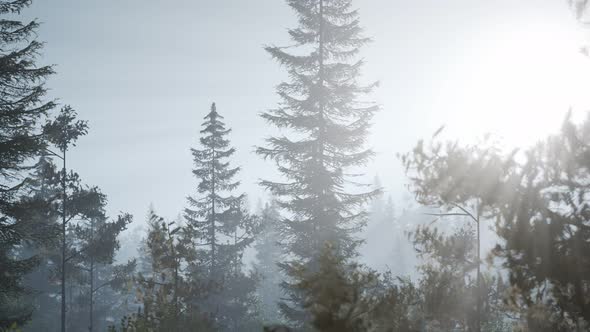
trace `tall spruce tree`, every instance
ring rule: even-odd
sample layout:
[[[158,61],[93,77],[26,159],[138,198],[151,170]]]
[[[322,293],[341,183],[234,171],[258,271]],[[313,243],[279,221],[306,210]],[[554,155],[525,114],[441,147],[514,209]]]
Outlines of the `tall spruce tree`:
[[[17,15],[30,4],[30,0],[0,0],[0,160],[0,322],[0,329],[13,324],[24,322],[31,314],[27,308],[17,308],[26,290],[22,284],[22,277],[38,263],[37,257],[26,257],[16,258],[13,250],[25,241],[31,240],[36,241],[51,235],[51,233],[34,232],[41,229],[35,224],[39,219],[19,218],[30,210],[31,200],[19,201],[27,182],[23,172],[29,169],[28,161],[40,155],[45,146],[45,139],[40,133],[40,122],[54,106],[54,102],[44,102],[43,97],[46,92],[44,85],[45,81],[53,72],[52,67],[36,65],[36,60],[42,49],[42,43],[36,40],[36,31],[39,25],[38,21],[23,22],[17,19]]]
[[[258,148],[257,152],[264,157],[275,160],[285,182],[262,181],[262,185],[278,197],[279,205],[286,213],[282,223],[281,238],[285,240],[284,249],[290,260],[281,265],[288,275],[294,277],[293,263],[304,263],[314,270],[318,268],[317,259],[326,242],[330,242],[339,255],[349,258],[355,256],[359,240],[353,235],[365,224],[366,213],[358,209],[377,192],[366,188],[352,192],[350,186],[351,168],[363,165],[372,157],[372,150],[363,148],[373,114],[378,110],[378,106],[358,99],[369,92],[377,85],[361,86],[358,81],[363,62],[355,59],[361,47],[370,41],[362,36],[359,21],[359,13],[353,9],[351,0],[287,0],[288,5],[297,13],[300,26],[288,31],[295,44],[293,53],[289,53],[285,47],[270,46],[266,48],[273,58],[286,67],[291,80],[278,85],[277,92],[282,101],[277,108],[262,114],[263,118],[278,128],[292,130],[292,135],[267,138],[267,146]],[[287,302],[298,303],[301,308],[301,297],[291,291],[289,301],[281,304],[283,312],[289,320],[300,322],[305,319],[300,311]],[[285,285],[287,289],[294,289],[289,280]]]
[[[209,313],[220,328],[234,330],[246,319],[251,316],[255,289],[255,279],[242,271],[242,253],[253,241],[253,235],[256,230],[256,220],[249,215],[244,206],[245,194],[233,195],[240,183],[234,179],[240,168],[232,168],[228,160],[235,152],[227,137],[231,130],[226,128],[221,116],[217,111],[213,102],[210,112],[205,116],[200,139],[202,149],[192,149],[195,166],[193,173],[200,181],[197,188],[198,196],[187,198],[191,207],[184,210],[187,223],[187,233],[196,250],[195,259],[188,271],[193,274],[192,278],[201,282],[212,282],[218,290],[209,294],[202,302],[205,311]],[[245,331],[243,323],[240,328]]]
[[[43,221],[38,223],[46,231],[51,230],[50,240],[41,244],[35,243],[27,243],[21,249],[39,257],[39,264],[25,277],[25,283],[32,292],[30,296],[33,309],[33,314],[26,326],[27,330],[38,331],[46,329],[53,330],[59,330],[59,282],[58,274],[55,267],[60,265],[60,241],[59,212],[55,207],[54,203],[59,197],[61,190],[58,179],[59,173],[51,159],[46,156],[41,156],[29,178],[27,193],[27,198],[42,203],[38,207],[29,210],[29,219],[37,218]]]
[[[271,203],[267,203],[258,213],[261,221],[261,232],[257,237],[255,246],[257,263],[254,265],[261,278],[257,291],[260,301],[261,317],[265,323],[277,323],[281,321],[280,313],[278,309],[278,303],[281,297],[281,293],[280,284],[283,276],[277,264],[282,260],[282,253],[279,244],[279,234],[278,223],[280,220],[280,214],[274,199]]]
[[[15,245],[10,252],[10,258],[16,265],[11,264],[3,265],[0,270],[4,277],[3,282],[12,278],[15,283],[1,286],[16,287],[27,294],[26,298],[14,296],[8,302],[6,307],[3,302],[0,308],[4,321],[3,325],[9,325],[16,324],[20,327],[26,320],[11,320],[10,316],[20,313],[32,313],[38,303],[34,295],[38,285],[30,283],[29,275],[41,267],[46,265],[45,261],[53,251],[59,235],[56,219],[56,214],[50,209],[51,201],[42,193],[34,193],[35,181],[34,177],[27,180],[27,190],[23,190],[23,194],[6,213],[11,218],[20,243],[11,242],[3,243],[5,245]],[[10,291],[5,294],[10,296]],[[31,317],[27,315],[27,321]]]

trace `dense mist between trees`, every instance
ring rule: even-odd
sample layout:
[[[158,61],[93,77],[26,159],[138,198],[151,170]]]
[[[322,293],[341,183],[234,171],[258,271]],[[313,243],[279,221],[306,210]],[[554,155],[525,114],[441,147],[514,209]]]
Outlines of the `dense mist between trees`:
[[[521,114],[512,111],[523,99],[500,93],[491,101],[489,87],[470,86],[465,95],[466,106],[475,98],[482,110],[491,105],[507,105],[508,111],[498,111],[499,132],[480,131],[489,114],[476,108],[442,121],[426,117],[416,125],[409,120],[414,107],[382,103],[376,96],[402,96],[382,80],[403,87],[400,77],[379,68],[378,82],[365,73],[372,62],[402,61],[368,52],[376,41],[369,28],[387,24],[383,19],[365,25],[364,9],[412,11],[401,2],[386,6],[378,1],[330,0],[284,0],[276,17],[291,17],[284,25],[262,27],[258,3],[211,4],[182,2],[166,4],[166,12],[155,14],[161,3],[122,2],[121,13],[133,11],[134,17],[101,15],[114,4],[69,4],[70,8],[51,7],[37,0],[0,0],[0,309],[0,331],[102,331],[117,332],[180,331],[464,332],[590,331],[590,193],[590,111],[573,107],[555,110],[562,122],[532,106],[562,98],[583,86],[583,78],[559,83],[561,90],[542,95],[542,87],[555,85],[553,72],[583,73],[590,66],[586,39],[562,54],[575,53],[575,64],[552,53],[560,63],[538,75],[525,73],[529,84],[540,89]],[[200,74],[173,64],[188,53],[188,43],[208,51],[230,46],[235,50],[189,61],[204,67],[220,65],[228,71],[269,62],[277,73],[260,69],[258,77],[273,77],[273,87],[257,86],[257,77],[235,77],[222,85],[214,75]],[[93,19],[69,30],[93,46],[68,45],[70,37],[44,42],[44,31],[51,37],[56,9],[64,19],[79,9]],[[138,20],[161,32],[147,42],[140,33],[132,40],[111,33],[109,41],[91,40],[90,33]],[[587,0],[547,0],[540,9],[557,5],[580,32],[590,27]],[[164,84],[175,91],[134,86],[107,94],[109,82],[91,81],[90,68],[100,67],[111,77],[114,86],[125,80]],[[110,48],[103,64],[93,56],[63,56],[54,64],[45,54],[60,50]],[[188,23],[177,19],[171,27],[168,15],[190,16],[196,8],[201,14],[227,11],[227,15],[210,15],[198,23],[201,31],[187,31]],[[246,50],[259,37],[243,38],[246,30],[278,36],[260,46],[259,64]],[[431,61],[449,65],[448,83],[462,70],[468,73],[474,62],[446,64],[433,53]],[[437,94],[417,89],[405,97],[421,106],[426,99],[445,101]],[[54,94],[53,84],[65,91],[58,78],[81,84],[65,90],[71,101]],[[516,68],[496,85],[498,91],[523,77]],[[158,56],[169,65],[170,76],[155,75]],[[195,33],[195,39],[181,42],[164,32]],[[140,75],[131,70],[108,71],[114,61],[116,68],[144,64]],[[469,11],[466,2],[450,1],[451,12]],[[184,73],[201,86],[215,87],[201,90],[186,85]],[[252,98],[266,102],[265,109],[250,109]],[[90,99],[84,89],[89,80],[98,93]],[[89,72],[60,71],[82,65]],[[501,14],[509,2],[491,5]],[[423,29],[448,29],[432,22]],[[543,43],[552,43],[550,24]],[[115,105],[124,96],[135,103]],[[216,31],[218,21],[232,30]],[[153,122],[150,106],[160,107]],[[184,153],[177,138],[187,137]],[[531,17],[519,17],[524,25],[534,22]],[[515,48],[513,58],[527,57]],[[456,131],[458,121],[470,130]],[[424,85],[441,84],[424,77]],[[135,56],[130,63],[126,57],[130,48]],[[237,16],[253,25],[246,29]],[[391,31],[391,39],[399,38],[400,31]],[[505,20],[490,29],[502,30]],[[509,139],[531,135],[531,140]],[[398,109],[381,117],[393,105]],[[517,128],[507,136],[505,128]],[[408,33],[406,39],[422,38]]]

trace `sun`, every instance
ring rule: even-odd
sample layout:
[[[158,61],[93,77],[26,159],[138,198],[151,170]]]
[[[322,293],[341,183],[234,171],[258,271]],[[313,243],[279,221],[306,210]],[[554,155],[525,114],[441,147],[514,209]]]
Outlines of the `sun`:
[[[467,61],[460,66],[457,74],[457,85],[442,92],[452,94],[451,99],[444,97],[445,101],[452,101],[452,105],[446,105],[450,115],[446,122],[462,139],[480,136],[485,133],[496,134],[508,147],[521,147],[530,145],[552,133],[557,132],[567,112],[571,109],[574,117],[578,118],[590,110],[590,58],[580,50],[588,40],[584,30],[571,18],[571,25],[557,25],[541,19],[522,20],[499,27],[490,27],[489,30],[480,32],[477,41],[465,48]]]

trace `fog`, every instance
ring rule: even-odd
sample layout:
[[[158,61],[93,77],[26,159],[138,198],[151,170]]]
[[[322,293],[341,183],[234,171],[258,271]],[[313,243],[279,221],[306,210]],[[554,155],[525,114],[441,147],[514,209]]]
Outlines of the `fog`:
[[[586,49],[590,36],[581,16],[576,19],[574,4],[559,0],[488,1],[312,0],[201,1],[113,0],[95,1],[37,0],[9,18],[42,22],[30,39],[44,42],[33,67],[54,65],[55,74],[29,84],[42,84],[47,91],[41,100],[57,102],[48,115],[39,116],[30,132],[45,131],[45,120],[51,122],[65,104],[76,110],[74,118],[88,121],[88,133],[67,143],[67,168],[79,174],[84,186],[97,186],[106,198],[101,208],[109,221],[126,212],[132,222],[121,221],[111,258],[102,276],[110,275],[113,264],[137,263],[128,273],[126,294],[110,286],[94,329],[119,328],[119,319],[126,317],[134,320],[127,331],[193,330],[254,331],[274,322],[306,331],[564,331],[588,328],[589,304],[566,286],[587,286],[587,278],[554,277],[548,270],[569,269],[554,262],[564,252],[576,256],[568,263],[585,267],[578,274],[585,275],[587,248],[557,244],[577,237],[569,234],[550,242],[550,236],[587,228],[584,155],[590,98],[590,64]],[[349,69],[325,79],[321,54],[317,73],[321,88],[329,78],[347,88],[329,94],[296,86],[277,94],[278,85],[309,75],[308,68],[285,55],[271,53],[315,51],[314,44],[297,45],[289,31],[303,24],[294,11],[304,7],[322,20],[324,1],[331,16],[349,1],[358,12],[362,35],[372,39],[353,58],[365,63],[354,77]],[[210,280],[225,280],[215,262],[215,232],[198,228],[205,215],[197,201],[215,196],[215,179],[195,170],[198,154],[209,126],[216,126],[217,111],[223,118],[229,144],[212,143],[212,156],[234,147],[227,162],[241,170],[220,189],[220,209],[241,215],[235,223],[221,228],[220,242],[237,250],[225,264],[241,271],[228,289],[249,299],[238,309],[227,307],[221,292],[195,300],[196,279],[207,265]],[[366,270],[361,299],[351,307],[349,315],[362,317],[361,329],[329,316],[344,325],[317,323],[323,316],[311,309],[326,304],[311,296],[330,287],[302,277],[330,263],[354,277],[358,262]],[[320,110],[344,99],[352,104],[333,108],[334,127],[351,135],[335,138],[306,126],[299,106],[284,106],[307,93],[318,100]],[[32,176],[32,169],[17,165],[32,165],[49,148],[59,152],[59,145],[49,139],[1,171],[3,191],[12,182]],[[44,302],[27,294],[30,312],[24,319],[0,319],[0,327],[34,331],[51,320],[50,330],[59,328],[58,319],[43,318]],[[37,285],[41,270],[54,271],[59,261],[49,254],[45,260],[13,281],[47,295],[49,306],[59,303],[58,280],[47,290]],[[296,286],[278,287],[284,280],[303,280],[316,287],[297,321],[294,313],[276,305]],[[8,257],[35,257],[46,244],[22,235],[0,252]],[[151,242],[164,221],[158,237],[169,236],[174,266],[164,265],[159,281]],[[161,316],[159,325],[139,329],[140,311],[173,304],[175,316]],[[61,240],[64,276],[66,245],[76,256],[85,250],[76,229],[63,228]],[[150,304],[140,282],[162,283],[175,277],[174,295],[155,296]],[[27,182],[5,202],[27,200],[46,189]],[[372,102],[379,107],[356,146],[364,119],[357,110]],[[299,123],[283,113],[287,123],[262,117],[281,106],[302,117]],[[466,292],[440,295],[447,302],[430,303],[428,289],[454,289]],[[543,282],[567,288],[533,301]],[[306,155],[298,144],[308,138],[328,142]],[[348,222],[366,213],[366,225],[348,237]],[[304,159],[320,150],[334,160],[305,165]],[[318,189],[321,174],[329,174],[334,196]],[[434,284],[435,272],[440,270],[462,281]],[[9,209],[0,211],[8,226],[31,217],[13,216]],[[548,317],[567,317],[556,321],[532,321],[531,307]],[[541,273],[533,269],[535,253],[550,261]],[[246,322],[228,314],[234,310],[262,319]],[[231,319],[200,309],[196,318],[190,310],[215,306]],[[349,195],[382,189],[382,193],[355,201]],[[308,234],[315,234],[334,250],[331,257]],[[564,226],[556,215],[581,221],[579,228]],[[531,225],[546,224],[548,228],[518,225],[526,209]],[[515,294],[524,296],[507,308],[499,303]],[[366,161],[356,154],[366,147],[375,153]],[[81,307],[68,309],[72,318],[88,314]],[[354,89],[380,82],[368,95]],[[64,212],[56,197],[51,219]],[[72,273],[79,290],[88,278]],[[329,62],[355,62],[329,53]],[[64,152],[51,157],[59,171]],[[69,322],[69,331],[76,331],[86,322]],[[264,259],[273,260],[283,268],[263,266]],[[97,218],[70,217],[81,224]],[[539,273],[520,274],[521,265]],[[455,306],[460,313],[435,309]],[[268,138],[286,139],[277,146]],[[305,223],[321,222],[309,231]],[[173,302],[161,303],[154,299],[173,298]],[[559,212],[574,204],[570,214]],[[548,240],[537,245],[541,233]],[[368,185],[359,188],[346,180]],[[486,302],[476,295],[486,291]],[[211,257],[201,251],[210,246]],[[7,147],[18,146],[4,138]],[[351,48],[356,41],[341,44]]]
[[[91,3],[55,0],[50,2],[36,1],[23,15],[38,18],[43,22],[38,38],[46,42],[43,63],[56,64],[57,74],[48,81],[49,94],[76,108],[81,118],[89,121],[92,129],[72,154],[72,164],[90,183],[98,185],[109,195],[109,210],[112,214],[124,209],[141,219],[151,202],[163,216],[174,217],[184,209],[186,195],[193,193],[195,185],[189,149],[197,143],[199,126],[211,102],[216,102],[233,132],[231,138],[236,149],[235,164],[243,165],[242,190],[248,193],[253,208],[259,198],[266,200],[267,195],[256,183],[265,175],[275,172],[274,167],[251,153],[272,131],[257,114],[277,105],[274,88],[287,75],[271,59],[262,46],[289,44],[287,29],[296,25],[296,18],[282,1],[177,1],[173,7],[163,1],[104,1]],[[362,16],[361,26],[373,40],[361,53],[367,64],[362,77],[364,82],[379,81],[381,85],[370,97],[383,107],[375,117],[369,140],[376,154],[365,170],[369,182],[377,174],[387,190],[399,202],[403,197],[404,175],[395,154],[409,150],[418,139],[428,137],[443,124],[453,136],[474,141],[484,133],[491,132],[503,137],[510,146],[531,144],[558,129],[565,112],[571,107],[582,110],[589,105],[584,89],[589,79],[587,61],[578,51],[584,44],[584,31],[572,17],[571,11],[560,1],[504,1],[489,3],[466,1],[404,1],[366,0],[355,4]],[[542,115],[543,122],[523,135],[515,126],[529,115]],[[560,91],[557,96],[548,91]]]

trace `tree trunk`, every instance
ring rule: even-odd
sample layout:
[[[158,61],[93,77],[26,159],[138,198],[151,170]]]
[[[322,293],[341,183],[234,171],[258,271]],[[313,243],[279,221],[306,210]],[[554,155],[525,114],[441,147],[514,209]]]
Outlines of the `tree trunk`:
[[[319,33],[319,58],[318,85],[323,88],[324,82],[324,15],[324,7],[323,0],[319,0],[319,14],[320,18]],[[324,133],[324,110],[325,106],[324,101],[324,95],[320,93],[319,100],[319,124],[320,124],[318,140],[318,154],[320,159],[319,162],[321,167],[323,168],[323,163],[324,145],[323,139]]]
[[[93,312],[94,306],[93,308],[94,294],[94,259],[91,253],[90,262],[90,291],[89,316],[89,331],[92,332],[93,330]],[[92,219],[91,222],[91,244],[94,240],[94,219]]]
[[[178,289],[179,273],[179,266],[180,262],[176,251],[174,245],[174,239],[173,235],[169,234],[170,239],[171,251],[173,256],[174,262],[174,286],[173,295],[174,307],[175,311],[174,314],[176,319],[178,319],[179,313]]]
[[[480,267],[481,263],[480,258],[481,260],[480,246],[481,242],[480,237],[480,208],[478,205],[477,210],[477,221],[476,219],[477,227],[477,292],[476,296],[477,306],[476,331],[481,332],[481,307],[482,303],[481,292],[481,274]]]
[[[66,194],[66,153],[64,149],[63,153],[62,184],[62,191],[63,196],[62,201],[62,253],[62,257],[61,285],[61,331],[66,332],[66,265],[66,203],[67,199]]]
[[[212,201],[211,224],[211,272],[214,277],[216,274],[216,263],[215,265],[216,258],[215,254],[216,236],[216,229],[215,221],[216,223],[215,208],[215,161],[216,161],[215,156],[215,148],[212,148],[212,167],[211,171],[212,193]]]
[[[93,314],[94,286],[94,264],[93,260],[91,260],[90,269],[90,298],[89,319],[89,331],[93,331]]]

